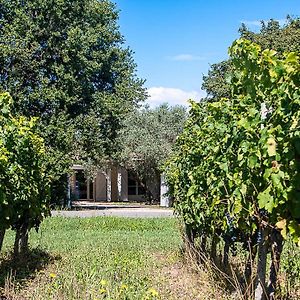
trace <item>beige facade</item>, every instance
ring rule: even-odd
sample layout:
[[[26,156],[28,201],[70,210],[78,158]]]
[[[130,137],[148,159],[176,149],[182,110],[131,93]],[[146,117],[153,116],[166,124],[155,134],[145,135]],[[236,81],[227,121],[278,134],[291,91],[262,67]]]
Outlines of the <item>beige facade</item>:
[[[74,171],[70,178],[70,194],[72,199],[77,200],[82,200],[105,201],[111,202],[124,201],[144,201],[145,199],[143,190],[137,181],[133,179],[126,169],[121,167],[113,167],[103,171],[99,171],[93,179],[87,179],[84,174],[84,168],[80,165],[74,165],[72,169]]]

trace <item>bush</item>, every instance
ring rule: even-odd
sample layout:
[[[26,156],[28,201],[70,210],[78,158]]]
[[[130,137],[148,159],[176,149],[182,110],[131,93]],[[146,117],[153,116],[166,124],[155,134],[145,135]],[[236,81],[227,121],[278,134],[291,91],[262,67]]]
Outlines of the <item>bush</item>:
[[[5,230],[11,227],[16,231],[16,237],[14,250],[16,255],[27,250],[28,244],[28,232],[33,227],[37,228],[45,216],[49,215],[48,194],[50,178],[47,175],[47,171],[45,167],[46,158],[43,139],[38,136],[35,132],[36,118],[14,117],[11,115],[10,110],[12,103],[12,99],[8,93],[2,93],[0,96],[0,157],[0,227],[1,234],[0,247],[2,244]]]

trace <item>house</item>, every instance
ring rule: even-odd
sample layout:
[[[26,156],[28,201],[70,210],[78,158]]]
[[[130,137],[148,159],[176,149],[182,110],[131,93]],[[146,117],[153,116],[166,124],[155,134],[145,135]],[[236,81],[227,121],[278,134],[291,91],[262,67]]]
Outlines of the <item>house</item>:
[[[116,202],[120,201],[123,202],[132,201],[136,202],[141,201],[141,202],[146,200],[145,191],[142,185],[135,179],[134,175],[124,168],[115,166],[105,170],[99,170],[93,179],[93,180],[86,178],[84,173],[84,169],[82,165],[73,165],[73,171],[69,181],[69,199],[82,200]],[[165,195],[167,191],[164,180],[161,180],[160,192],[161,196],[161,206],[168,206],[168,200]]]

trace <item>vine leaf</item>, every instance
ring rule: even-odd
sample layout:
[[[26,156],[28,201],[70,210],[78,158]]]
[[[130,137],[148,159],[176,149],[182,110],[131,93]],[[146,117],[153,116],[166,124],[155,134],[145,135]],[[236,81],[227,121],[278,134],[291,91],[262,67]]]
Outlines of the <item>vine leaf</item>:
[[[262,192],[258,194],[258,201],[259,207],[260,209],[264,208],[265,209],[270,213],[271,213],[274,207],[274,199],[272,195],[270,195],[270,185],[267,189]]]
[[[300,231],[300,227],[298,223],[295,221],[293,220],[289,222],[288,227],[290,233],[293,238],[294,243],[295,242],[298,242],[299,245],[300,239],[299,241]]]
[[[271,156],[275,156],[276,154],[276,143],[274,138],[273,137],[269,137],[267,141],[268,148],[267,152],[268,150],[268,155]]]
[[[282,237],[285,239],[287,238],[287,228],[286,223],[287,225],[287,220],[285,219],[283,219],[279,221],[276,224],[276,226],[281,232]]]

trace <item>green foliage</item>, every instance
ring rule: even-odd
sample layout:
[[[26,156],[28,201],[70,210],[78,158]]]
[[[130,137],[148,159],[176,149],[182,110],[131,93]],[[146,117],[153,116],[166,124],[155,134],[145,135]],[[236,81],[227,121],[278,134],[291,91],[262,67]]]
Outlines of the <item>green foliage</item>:
[[[185,223],[200,233],[211,234],[215,233],[216,229],[226,226],[226,222],[223,224],[224,211],[227,207],[226,197],[221,197],[218,195],[219,191],[226,195],[223,180],[227,179],[221,175],[228,173],[228,166],[226,158],[221,157],[228,145],[228,137],[230,133],[230,128],[225,125],[230,110],[230,106],[222,106],[218,103],[201,102],[198,104],[192,101],[188,119],[183,132],[177,140],[173,157],[170,160],[167,169],[167,177],[171,193],[175,198],[175,206],[176,210],[184,219]],[[218,177],[220,181],[216,181]]]
[[[284,53],[287,52],[300,51],[300,46],[299,42],[300,36],[300,20],[287,17],[286,24],[282,27],[280,27],[279,22],[271,19],[269,22],[262,21],[262,25],[259,32],[252,32],[243,24],[239,30],[240,36],[260,45],[264,51],[264,49],[272,49],[277,51],[277,55],[282,58]],[[228,60],[218,63],[212,65],[207,76],[203,76],[203,83],[202,88],[207,91],[209,101],[218,100],[224,97],[229,98],[231,89],[229,83],[231,74],[234,67],[230,58]]]
[[[199,235],[202,239],[208,236],[224,238],[225,244],[223,260],[225,267],[228,262],[228,245],[238,241],[244,242],[253,254],[258,244],[260,258],[257,269],[259,280],[255,294],[261,296],[266,288],[265,282],[266,266],[263,262],[266,258],[268,244],[273,250],[270,278],[267,294],[271,295],[275,290],[279,258],[282,250],[280,238],[276,232],[280,231],[283,238],[290,234],[294,242],[300,243],[300,202],[300,175],[300,94],[299,89],[300,67],[299,52],[289,52],[279,55],[273,50],[262,50],[260,46],[248,40],[241,39],[234,42],[229,51],[232,67],[231,82],[231,97],[199,103],[191,103],[190,115],[184,129],[176,144],[176,150],[168,165],[167,178],[176,202],[175,208],[184,220],[190,240]],[[213,241],[211,253],[215,253]]]
[[[298,90],[300,69],[299,64],[299,56],[294,52],[285,54],[283,59],[278,58],[275,51],[261,49],[261,47],[246,40],[236,40],[230,50],[231,58],[235,68],[232,78],[232,99],[224,98],[216,102],[192,103],[189,119],[182,134],[177,141],[177,151],[170,163],[168,175],[170,184],[177,201],[177,209],[183,216],[187,224],[192,224],[195,228],[211,233],[217,230],[226,230],[228,223],[225,216],[226,212],[233,216],[236,226],[251,233],[255,230],[260,222],[264,220],[274,227],[278,221],[286,220],[282,230],[291,232],[296,242],[300,239],[298,224],[299,216],[299,144],[299,116],[300,95]],[[261,117],[261,109],[263,102],[266,107],[266,118]]]
[[[294,19],[288,16],[286,19],[286,23],[281,27],[278,21],[272,19],[268,21],[262,21],[259,33],[250,31],[244,24],[239,30],[241,37],[249,40],[260,45],[264,49],[272,49],[277,50],[278,56],[282,58],[285,52],[289,52],[300,51],[299,39],[300,33],[300,19]]]
[[[52,0],[38,0],[14,1],[0,0],[0,88],[11,93],[15,101],[13,107],[15,113],[30,117],[34,116],[39,117],[38,122],[39,132],[45,141],[49,158],[49,169],[55,177],[67,171],[71,163],[91,160],[98,162],[106,158],[115,150],[115,139],[122,117],[136,106],[137,102],[145,98],[142,82],[135,76],[135,65],[132,58],[132,52],[123,46],[124,40],[118,29],[118,14],[114,4],[105,0]]]
[[[42,219],[49,214],[49,208],[48,204],[49,196],[48,191],[50,179],[47,174],[45,148],[43,139],[36,134],[36,118],[14,117],[10,113],[13,102],[8,93],[0,94],[0,173],[0,230],[10,227],[16,228],[26,223],[27,227],[39,226]]]
[[[275,21],[263,22],[260,33],[253,33],[243,25],[240,30],[241,36],[248,39],[237,40],[230,49],[230,58],[226,61],[213,65],[208,75],[204,77],[203,87],[209,95],[202,104],[193,104],[190,117],[183,134],[179,139],[177,154],[170,162],[168,179],[177,202],[177,211],[182,215],[187,226],[188,237],[191,241],[199,235],[203,241],[210,234],[216,239],[222,237],[225,242],[223,258],[224,268],[228,263],[229,245],[233,246],[236,241],[242,241],[247,249],[255,255],[249,257],[245,270],[245,279],[253,270],[249,266],[253,264],[257,248],[259,257],[257,272],[259,278],[255,294],[256,299],[263,297],[263,290],[270,296],[275,292],[277,274],[282,248],[282,238],[286,238],[288,233],[300,246],[299,163],[299,71],[299,53],[300,21],[289,18],[286,25],[282,27]],[[269,286],[265,284],[267,250],[272,248],[272,253]],[[211,253],[217,252],[212,248]]]
[[[172,151],[172,147],[177,137],[182,130],[186,115],[185,108],[180,106],[169,107],[164,104],[154,109],[146,108],[140,109],[133,112],[124,120],[124,128],[120,131],[119,140],[120,149],[118,161],[128,169],[133,171],[144,184],[146,189],[151,193],[151,198],[158,200],[159,196],[159,192],[149,186],[154,182],[156,186],[159,186],[161,170],[166,160],[170,155]]]
[[[203,80],[202,89],[206,91],[208,95],[209,98],[216,99],[220,99],[223,97],[229,97],[230,95],[230,87],[229,83],[227,79],[228,74],[230,74],[232,67],[230,61],[222,61],[222,62],[214,64],[212,64],[208,72],[208,75],[204,76],[203,75]]]

